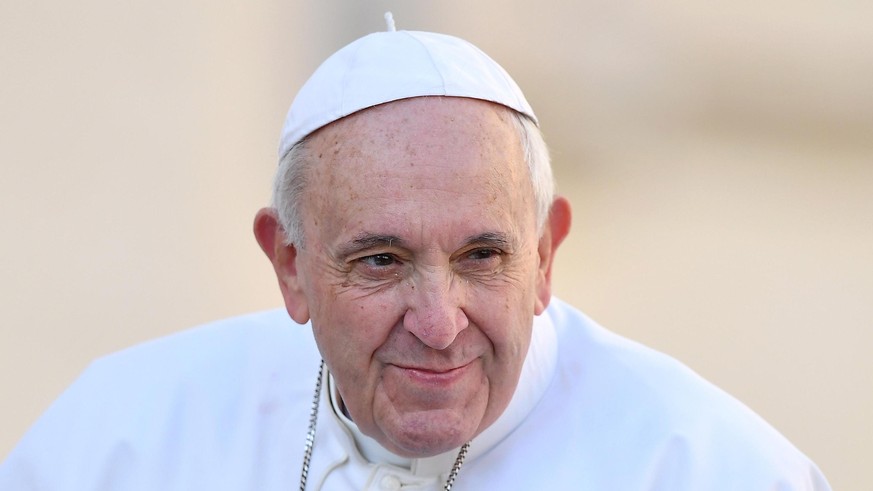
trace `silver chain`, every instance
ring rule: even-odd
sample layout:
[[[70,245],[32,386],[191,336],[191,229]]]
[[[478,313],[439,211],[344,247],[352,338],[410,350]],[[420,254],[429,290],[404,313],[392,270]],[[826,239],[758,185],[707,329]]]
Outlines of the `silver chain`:
[[[322,386],[324,363],[323,359],[320,364],[317,381],[314,393],[310,416],[310,420],[305,442],[305,446],[303,462],[300,483],[300,491],[305,491],[314,441],[316,431],[317,417]]]
[[[465,442],[462,446],[456,459],[452,467],[447,480],[444,486],[444,491],[451,491],[455,480],[461,468],[466,457],[470,442]]]
[[[316,430],[317,418],[321,394],[324,368],[324,361],[322,360],[320,364],[313,400],[310,416],[310,420],[305,442],[304,455],[300,483],[300,491],[305,491],[313,448]],[[463,464],[471,442],[467,442],[461,447],[444,486],[444,491],[451,491],[455,480]]]

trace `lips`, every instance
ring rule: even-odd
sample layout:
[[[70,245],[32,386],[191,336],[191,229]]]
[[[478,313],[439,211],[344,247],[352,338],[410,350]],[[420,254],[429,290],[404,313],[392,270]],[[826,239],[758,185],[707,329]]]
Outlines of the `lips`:
[[[449,385],[461,378],[472,368],[472,362],[463,365],[451,368],[438,368],[416,367],[397,365],[392,365],[399,371],[402,376],[415,383],[418,383],[435,386],[444,385]]]

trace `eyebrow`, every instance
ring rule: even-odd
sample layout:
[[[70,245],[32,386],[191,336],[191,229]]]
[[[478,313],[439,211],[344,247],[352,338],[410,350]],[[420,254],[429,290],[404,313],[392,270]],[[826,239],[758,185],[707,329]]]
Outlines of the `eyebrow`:
[[[339,247],[339,257],[345,257],[365,250],[388,247],[393,247],[406,248],[406,244],[404,240],[398,236],[387,234],[376,234],[364,232]],[[464,240],[463,245],[465,247],[473,245],[484,245],[506,250],[513,248],[514,241],[505,234],[498,232],[486,232],[470,236]]]
[[[467,238],[465,242],[466,246],[477,244],[487,245],[503,249],[511,249],[514,243],[514,241],[504,233],[496,232],[485,232],[485,233],[474,235]]]
[[[373,248],[386,247],[404,247],[404,242],[400,237],[393,235],[389,235],[365,233],[361,233],[350,241],[340,246],[339,250],[340,256],[346,256],[361,251]]]

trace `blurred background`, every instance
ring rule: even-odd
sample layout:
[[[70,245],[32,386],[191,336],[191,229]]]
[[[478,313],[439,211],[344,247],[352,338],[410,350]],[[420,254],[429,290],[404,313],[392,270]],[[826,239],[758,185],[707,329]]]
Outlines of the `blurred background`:
[[[701,2],[617,0],[556,1],[151,0],[17,1],[0,1],[0,286],[0,460],[33,422],[94,357],[213,319],[281,305],[275,281],[250,232],[253,213],[268,201],[279,129],[295,91],[326,56],[361,35],[384,28],[383,11],[393,10],[398,28],[440,31],[469,39],[502,63],[525,90],[552,148],[560,190],[574,203],[574,230],[557,258],[556,292],[611,329],[672,354],[758,411],[821,466],[836,490],[869,490],[869,464],[873,455],[873,130],[873,3],[858,1],[713,0]]]

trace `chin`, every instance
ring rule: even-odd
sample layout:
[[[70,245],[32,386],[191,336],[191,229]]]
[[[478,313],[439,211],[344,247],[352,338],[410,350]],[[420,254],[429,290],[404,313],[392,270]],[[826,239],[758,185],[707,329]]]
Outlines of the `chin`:
[[[473,438],[476,433],[476,428],[464,429],[464,424],[469,425],[469,420],[456,423],[447,423],[436,426],[430,421],[410,421],[403,429],[386,435],[389,441],[380,443],[395,454],[410,458],[421,458],[434,456],[452,450],[456,449]]]
[[[404,442],[402,447],[389,448],[389,450],[398,455],[409,458],[423,458],[432,457],[458,448],[471,439],[471,438],[462,439],[455,440],[425,441]],[[397,445],[401,442],[396,442]]]

